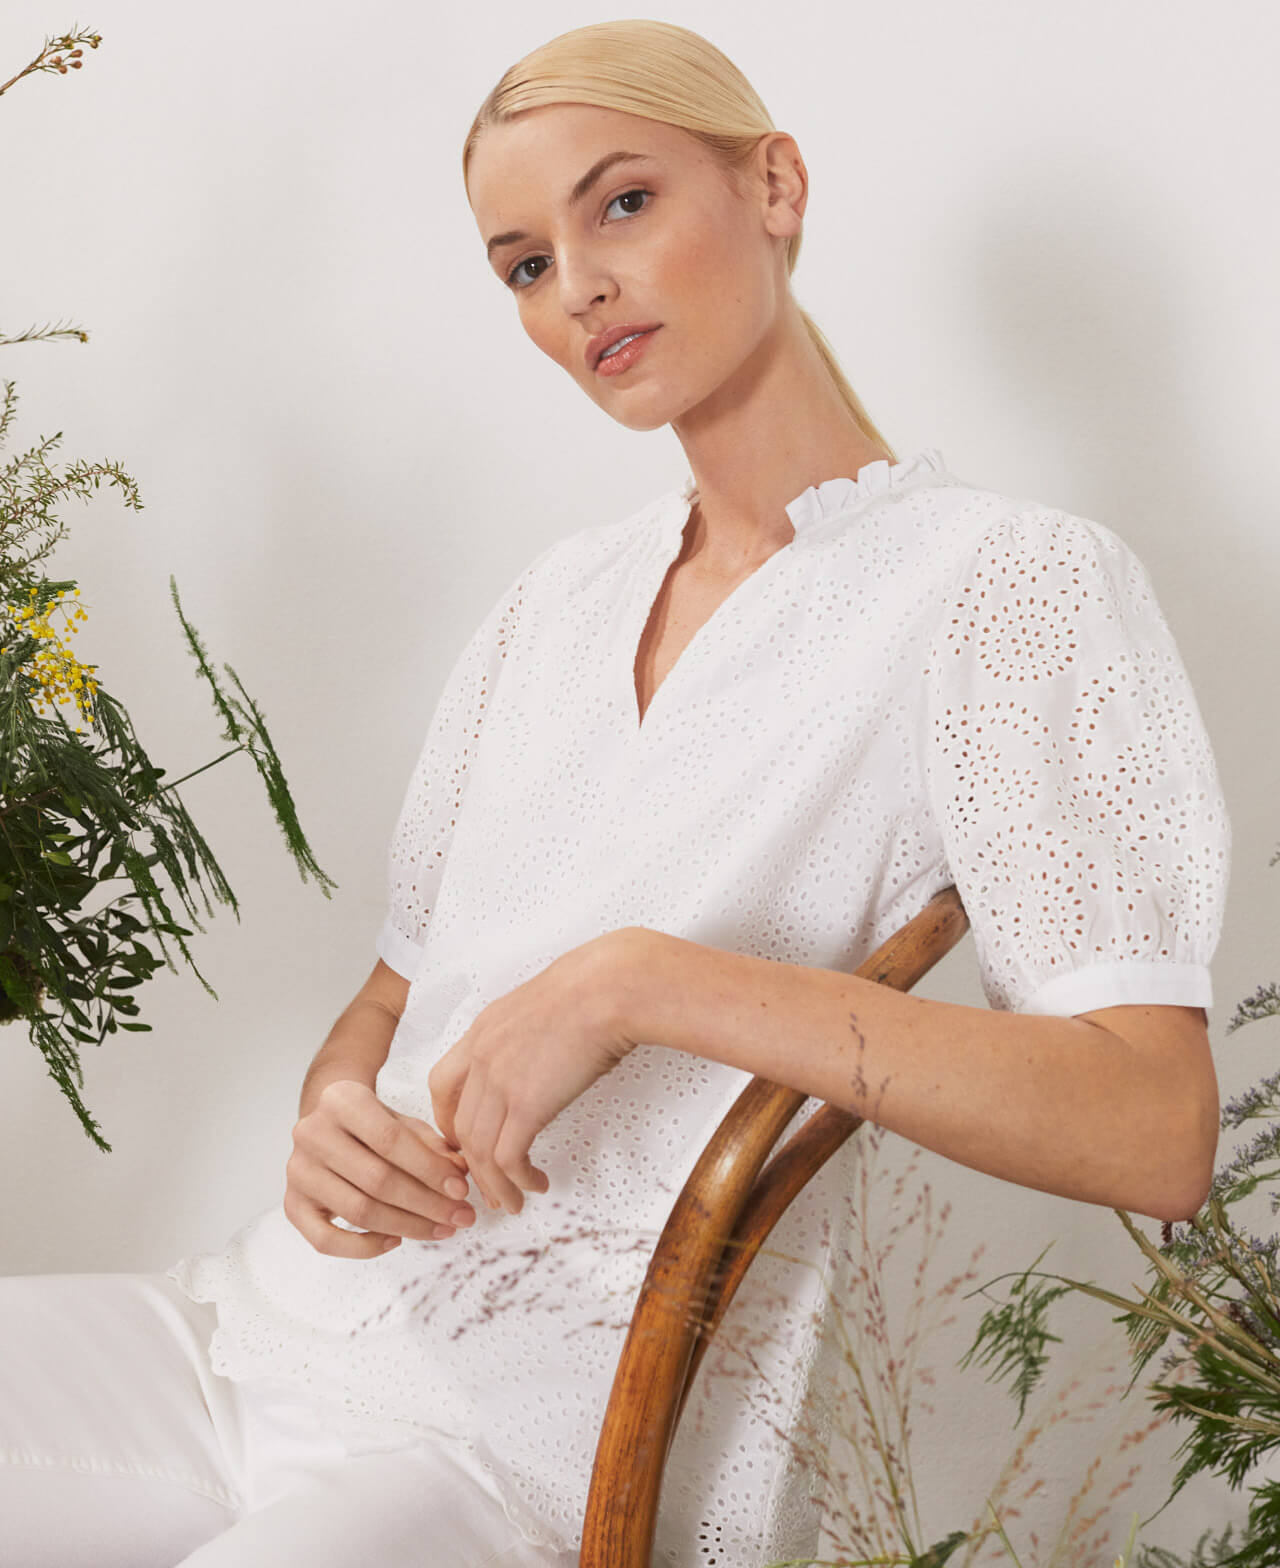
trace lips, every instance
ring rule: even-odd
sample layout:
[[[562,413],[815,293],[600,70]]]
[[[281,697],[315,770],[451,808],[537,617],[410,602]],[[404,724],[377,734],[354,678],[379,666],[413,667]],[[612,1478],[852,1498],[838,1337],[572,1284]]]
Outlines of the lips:
[[[596,368],[604,351],[624,337],[646,333],[656,329],[661,323],[632,323],[611,327],[593,337],[587,344],[585,355],[587,362],[592,369]]]

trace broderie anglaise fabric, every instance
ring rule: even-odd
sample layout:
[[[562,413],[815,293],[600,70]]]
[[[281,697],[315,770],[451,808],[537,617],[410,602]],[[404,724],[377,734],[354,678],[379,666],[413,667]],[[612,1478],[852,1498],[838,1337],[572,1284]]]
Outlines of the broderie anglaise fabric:
[[[786,507],[796,536],[733,590],[684,650],[639,721],[634,682],[635,648],[693,506],[691,480],[624,520],[585,528],[545,549],[496,602],[449,673],[391,839],[381,956],[413,983],[376,1092],[394,1110],[431,1119],[426,1073],[487,1004],[599,932],[633,924],[776,960],[850,971],[950,881],[965,901],[985,995],[992,1007],[1067,1015],[1131,1001],[1211,1006],[1209,963],[1219,938],[1229,868],[1230,828],[1208,738],[1177,649],[1140,561],[1104,525],[960,481],[930,449],[810,487]],[[630,1310],[654,1243],[685,1177],[749,1075],[645,1042],[538,1134],[532,1153],[551,1181],[516,1217],[477,1207],[477,1223],[441,1244],[410,1241],[369,1262],[318,1255],[274,1206],[237,1232],[222,1251],[184,1259],[168,1272],[196,1299],[218,1303],[213,1367],[236,1379],[276,1379],[310,1390],[355,1453],[440,1434],[483,1464],[520,1531],[549,1548],[577,1547],[598,1430]],[[719,1327],[669,1456],[654,1560],[678,1568],[744,1568],[813,1551],[820,1521],[814,1482],[771,1424],[791,1429],[828,1347],[823,1280],[859,1155],[851,1139],[785,1213]]]

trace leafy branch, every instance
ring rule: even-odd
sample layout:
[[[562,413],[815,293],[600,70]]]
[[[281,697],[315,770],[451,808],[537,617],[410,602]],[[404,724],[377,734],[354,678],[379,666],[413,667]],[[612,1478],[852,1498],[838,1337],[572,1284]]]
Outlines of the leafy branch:
[[[67,497],[89,501],[105,481],[119,490],[125,507],[142,510],[137,484],[117,461],[52,463],[61,430],[0,465],[0,1024],[22,1022],[92,1141],[105,1152],[111,1149],[83,1101],[80,1048],[119,1030],[144,1031],[136,992],[162,965],[177,973],[174,949],[215,999],[186,942],[218,902],[240,910],[229,882],[175,788],[240,751],[247,752],[265,786],[277,822],[304,882],[313,876],[327,898],[335,884],[319,867],[304,834],[262,711],[229,664],[222,667],[234,691],[225,689],[170,580],[171,596],[199,674],[208,683],[231,749],[170,784],[146,751],[124,707],[104,688],[97,666],[80,660],[70,641],[86,617],[74,579],[53,580],[45,568],[68,528],[55,509]],[[0,86],[0,94],[35,73],[67,75],[82,68],[83,45],[98,49],[99,34],[75,31],[50,39],[27,66]],[[80,327],[45,327],[0,337],[0,347],[35,341],[89,340]],[[18,403],[13,381],[3,382],[0,448],[8,439]]]

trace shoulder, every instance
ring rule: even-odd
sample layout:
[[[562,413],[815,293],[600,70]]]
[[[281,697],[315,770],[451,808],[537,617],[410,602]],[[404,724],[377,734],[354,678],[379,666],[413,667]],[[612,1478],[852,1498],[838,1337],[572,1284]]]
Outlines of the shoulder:
[[[1131,548],[1117,533],[1099,521],[1031,497],[973,481],[955,472],[935,448],[921,455],[929,462],[910,466],[898,479],[882,472],[877,489],[883,490],[859,516],[856,528],[837,528],[831,542],[834,555],[848,554],[854,572],[863,571],[869,551],[877,562],[910,579],[917,597],[994,594],[1048,580],[1122,578],[1143,573]]]
[[[1100,680],[1105,669],[1115,681],[1136,679],[1143,670],[1156,677],[1177,659],[1173,635],[1145,566],[1126,539],[1104,522],[1038,500],[987,493],[998,502],[985,517],[973,518],[952,540],[929,665],[967,671],[981,665],[991,680],[1019,685],[1089,670]]]
[[[944,524],[963,552],[1006,550],[1017,554],[1042,555],[1059,545],[1097,547],[1107,550],[1126,548],[1119,536],[1103,523],[1071,512],[1037,498],[970,481],[947,469],[938,487],[946,502]]]
[[[1078,604],[1092,597],[1111,603],[1124,599],[1151,599],[1151,583],[1145,567],[1127,541],[1105,523],[1038,500],[964,484],[964,501],[950,531],[946,579],[948,598],[971,602],[985,600],[1002,604],[1012,599],[1029,605],[1048,597],[1056,602],[1066,597]]]

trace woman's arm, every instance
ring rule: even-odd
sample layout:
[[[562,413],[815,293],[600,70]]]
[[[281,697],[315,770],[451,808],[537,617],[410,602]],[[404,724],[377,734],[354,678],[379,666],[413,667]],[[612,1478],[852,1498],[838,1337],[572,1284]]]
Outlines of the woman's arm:
[[[1194,1215],[1208,1195],[1219,1128],[1218,1087],[1202,1008],[1165,1005],[1120,1005],[1070,1017],[1024,1014],[924,999],[842,972],[722,951],[646,927],[615,931],[611,989],[617,1028],[630,1042],[653,1042],[744,1070],[842,1107],[960,1163],[1021,1185],[1170,1221]]]
[[[441,1241],[475,1220],[474,1208],[459,1201],[467,1196],[466,1159],[448,1147],[430,1123],[394,1111],[378,1099],[374,1086],[407,1000],[410,981],[379,959],[365,984],[339,1018],[310,1067],[301,1093],[299,1119],[293,1130],[293,1151],[286,1166],[285,1216],[314,1248],[327,1255],[368,1259],[387,1250],[405,1238]]]
[[[300,1094],[299,1119],[307,1115],[325,1086],[336,1079],[353,1079],[373,1088],[379,1070],[387,1058],[393,1036],[403,1011],[411,982],[379,958],[365,983],[334,1024],[308,1069]]]
[[[771,960],[714,948],[647,927],[610,930],[560,956],[534,977],[483,1007],[466,1032],[433,1066],[426,1079],[437,1126],[448,1144],[461,1151],[485,1202],[518,1214],[526,1192],[547,1192],[548,1176],[531,1162],[531,1145],[540,1130],[641,1043],[679,1050],[757,1075],[849,1110],[960,1163],[1017,1184],[1167,1220],[1186,1219],[1201,1207],[1210,1185],[1218,1131],[1218,1091],[1203,1008],[1171,1005],[1117,1005],[1066,1017],[930,1001],[841,971]]]

